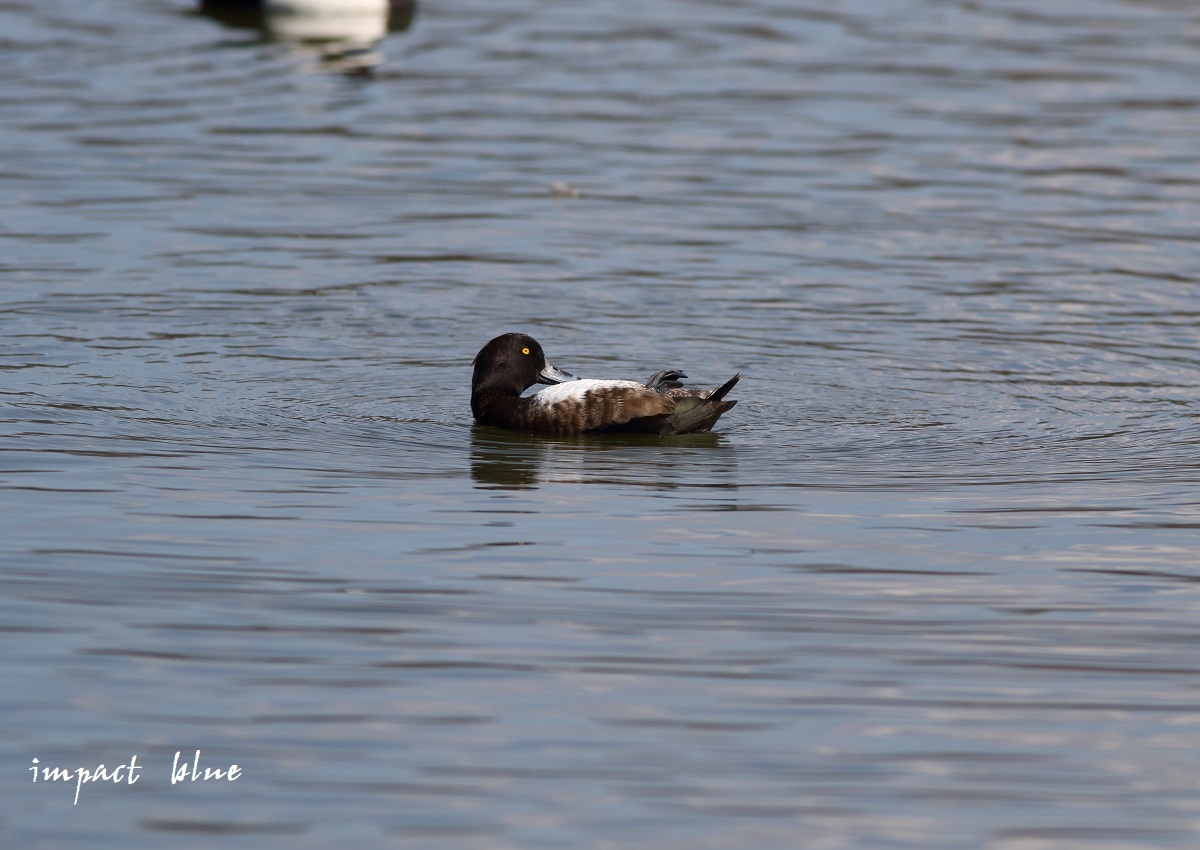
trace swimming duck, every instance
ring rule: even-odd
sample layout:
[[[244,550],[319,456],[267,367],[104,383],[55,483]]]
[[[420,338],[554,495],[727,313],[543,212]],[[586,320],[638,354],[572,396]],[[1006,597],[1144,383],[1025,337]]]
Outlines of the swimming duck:
[[[491,340],[479,351],[473,363],[471,406],[476,423],[513,429],[569,434],[595,431],[676,434],[708,431],[737,402],[722,400],[741,377],[738,373],[714,391],[685,390],[679,379],[687,377],[680,370],[660,370],[645,385],[634,381],[579,379],[547,362],[541,345],[529,335],[508,332]],[[521,398],[521,393],[536,383],[551,386],[531,396]]]

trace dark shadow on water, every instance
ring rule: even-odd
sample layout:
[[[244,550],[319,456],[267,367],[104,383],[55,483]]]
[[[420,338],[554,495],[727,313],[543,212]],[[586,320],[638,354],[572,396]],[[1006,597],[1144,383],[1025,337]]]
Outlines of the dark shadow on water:
[[[737,487],[736,474],[737,459],[734,450],[721,434],[712,432],[683,435],[597,434],[564,436],[529,433],[475,425],[471,432],[471,475],[477,487],[489,489],[531,489],[548,482],[597,483],[659,488],[673,488],[684,486]]]
[[[377,4],[362,0],[347,3],[342,0],[292,0],[270,4],[264,0],[200,0],[199,13],[233,29],[254,31],[262,41],[286,44],[318,59],[322,69],[352,75],[367,75],[386,58],[380,46],[387,34],[406,31],[412,26],[417,10],[417,0],[377,0]]]

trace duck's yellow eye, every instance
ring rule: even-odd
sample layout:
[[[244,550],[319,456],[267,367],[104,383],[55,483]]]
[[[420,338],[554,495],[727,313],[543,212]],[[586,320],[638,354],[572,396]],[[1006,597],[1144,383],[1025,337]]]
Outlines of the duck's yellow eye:
[[[523,349],[522,347],[522,354],[527,355],[531,354],[530,353],[530,349],[528,347],[524,347]]]

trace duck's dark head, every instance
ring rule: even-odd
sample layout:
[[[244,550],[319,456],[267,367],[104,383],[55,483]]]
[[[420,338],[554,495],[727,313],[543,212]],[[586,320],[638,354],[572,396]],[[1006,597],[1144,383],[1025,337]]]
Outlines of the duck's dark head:
[[[553,384],[574,380],[574,376],[555,367],[547,362],[542,348],[538,342],[528,335],[517,333],[507,333],[491,340],[479,352],[473,362],[472,396],[477,395],[484,391],[492,391],[510,395],[517,395],[536,383]]]

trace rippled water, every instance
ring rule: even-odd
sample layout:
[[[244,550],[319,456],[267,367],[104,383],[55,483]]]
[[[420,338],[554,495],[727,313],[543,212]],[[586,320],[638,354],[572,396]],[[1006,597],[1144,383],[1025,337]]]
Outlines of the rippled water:
[[[3,784],[0,832],[8,846],[536,848],[1194,848],[1200,840],[1200,402],[1200,232],[1200,12],[1190,4],[1129,0],[569,3],[426,0],[412,17],[374,23],[380,43],[290,41],[287,22],[208,15],[182,0],[0,4],[0,599]],[[469,360],[488,337],[512,329],[535,334],[556,364],[584,376],[639,377],[672,365],[709,386],[740,370],[739,403],[709,436],[546,440],[471,426]],[[135,786],[32,784],[29,765],[113,766],[136,753],[145,770]],[[243,768],[238,781],[169,783],[171,761],[200,749],[204,766]]]

